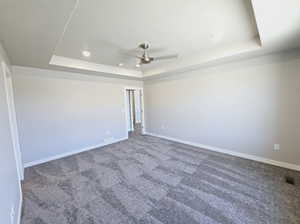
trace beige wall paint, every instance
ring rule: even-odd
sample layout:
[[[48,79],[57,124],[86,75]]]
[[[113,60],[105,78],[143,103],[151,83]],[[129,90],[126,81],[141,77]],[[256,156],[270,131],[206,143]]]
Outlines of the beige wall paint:
[[[125,105],[124,86],[135,86],[140,87],[144,84],[140,81],[134,81],[93,76],[72,73],[21,67],[14,67],[14,74],[13,78],[14,84],[15,100],[20,137],[21,149],[24,165],[35,161],[44,160],[61,155],[107,143],[114,140],[122,139],[127,137],[125,112],[124,103]]]
[[[202,144],[275,160],[300,165],[300,59],[294,55],[285,54],[267,56],[254,59],[191,72],[155,81],[147,81],[145,85],[146,125],[147,132],[191,142],[198,144]],[[275,152],[273,148],[276,143],[281,144],[281,149]]]

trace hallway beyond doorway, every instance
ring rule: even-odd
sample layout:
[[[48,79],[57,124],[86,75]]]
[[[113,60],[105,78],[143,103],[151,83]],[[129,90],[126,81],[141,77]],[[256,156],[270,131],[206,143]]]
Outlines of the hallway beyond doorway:
[[[125,89],[125,110],[126,114],[127,126],[128,137],[130,137],[134,135],[139,135],[143,133],[144,127],[144,118],[143,109],[144,105],[143,98],[143,88],[127,87]]]

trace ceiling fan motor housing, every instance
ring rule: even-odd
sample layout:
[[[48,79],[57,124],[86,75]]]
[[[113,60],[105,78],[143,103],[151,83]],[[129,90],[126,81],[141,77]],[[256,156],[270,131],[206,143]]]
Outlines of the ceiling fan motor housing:
[[[154,58],[149,57],[145,57],[141,59],[142,64],[147,64],[151,63],[154,59]]]
[[[177,55],[170,55],[158,57],[151,57],[148,55],[148,51],[150,47],[150,44],[147,42],[145,42],[141,44],[140,43],[139,48],[143,50],[143,54],[140,58],[139,56],[136,57],[140,59],[140,64],[149,64],[153,61],[166,59],[176,58],[179,56]]]

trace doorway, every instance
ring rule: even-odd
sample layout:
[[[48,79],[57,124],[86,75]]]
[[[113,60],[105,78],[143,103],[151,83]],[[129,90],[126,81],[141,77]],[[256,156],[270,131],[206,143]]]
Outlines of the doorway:
[[[143,90],[142,88],[130,87],[126,87],[125,90],[126,119],[127,123],[127,129],[128,137],[144,134],[144,113]]]
[[[14,152],[19,179],[22,180],[24,179],[24,170],[22,162],[20,149],[19,138],[15,108],[13,90],[12,79],[10,70],[4,62],[2,62],[1,66],[4,80],[4,84],[7,102],[9,119],[10,126]]]

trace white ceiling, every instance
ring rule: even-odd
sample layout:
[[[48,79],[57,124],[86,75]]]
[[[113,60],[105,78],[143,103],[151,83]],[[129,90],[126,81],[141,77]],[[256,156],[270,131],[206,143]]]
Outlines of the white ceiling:
[[[13,65],[17,65],[37,67],[47,67],[55,48],[67,20],[70,12],[74,6],[76,0],[27,0],[23,1],[17,0],[0,0],[0,40],[6,49]]]
[[[255,10],[255,15],[260,35],[261,40],[264,47],[280,49],[292,48],[296,46],[300,46],[300,0],[272,0],[271,2],[266,0],[251,0]]]
[[[182,58],[197,54],[201,51],[205,51],[236,42],[243,42],[254,38],[257,34],[254,19],[249,13],[251,9],[249,1],[233,0],[191,0],[187,1],[177,0],[154,0],[150,1],[136,0],[125,1],[123,0],[90,0],[88,1],[80,1],[67,27],[61,42],[58,45],[55,54],[61,56],[85,60],[81,54],[82,49],[87,49],[93,53],[90,60],[95,63],[115,66],[122,62],[126,68],[135,69],[136,59],[128,56],[125,53],[134,49],[142,42],[149,41],[154,48],[162,48],[161,51],[152,52],[155,55],[174,53],[178,53]],[[144,69],[149,69],[146,65]],[[137,51],[134,53],[141,53]]]
[[[300,4],[298,0],[274,0],[271,7],[270,1],[252,0],[252,5],[250,0],[163,0],[154,0],[150,1],[142,0],[132,0],[128,1],[120,0],[29,0],[25,1],[11,0],[0,0],[0,38],[10,57],[13,65],[19,65],[46,68],[92,72],[96,74],[110,73],[112,75],[140,78],[186,69],[226,58],[240,57],[257,51],[265,52],[275,49],[283,49],[295,47],[300,45],[299,37],[300,31],[299,19],[300,15]],[[173,53],[179,54],[179,59],[154,62],[141,68],[135,68],[136,59],[127,55],[142,53],[135,47],[144,41],[148,41],[154,49],[149,51],[153,57]],[[90,58],[84,58],[81,53],[84,50],[89,50],[91,54]],[[123,63],[124,67],[118,67],[118,63]]]

